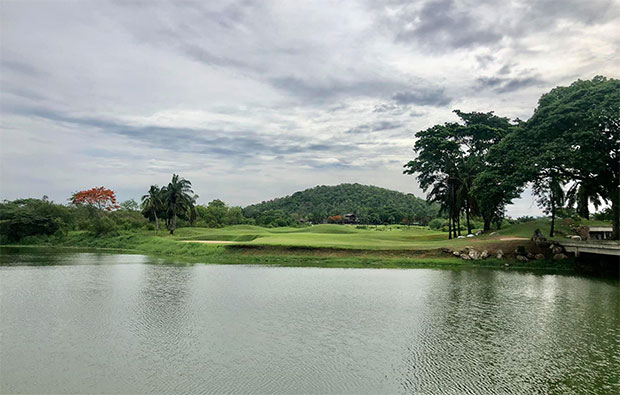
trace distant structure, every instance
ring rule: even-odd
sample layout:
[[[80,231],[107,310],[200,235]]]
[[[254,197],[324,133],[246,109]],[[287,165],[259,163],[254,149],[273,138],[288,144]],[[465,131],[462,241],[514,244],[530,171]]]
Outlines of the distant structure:
[[[344,216],[343,223],[346,224],[356,224],[357,222],[356,215],[351,213],[352,214],[345,214]]]
[[[613,231],[612,227],[596,226],[590,226],[589,229],[589,236],[590,240],[608,240],[612,238],[612,235]]]

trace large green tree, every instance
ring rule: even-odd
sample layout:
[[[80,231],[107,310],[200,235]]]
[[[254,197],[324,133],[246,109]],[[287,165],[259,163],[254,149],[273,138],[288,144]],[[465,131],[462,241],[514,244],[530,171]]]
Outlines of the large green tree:
[[[512,123],[506,118],[500,117],[490,112],[486,113],[478,112],[466,113],[455,109],[461,123],[444,123],[416,133],[417,140],[414,147],[417,157],[405,165],[405,174],[416,174],[424,191],[431,189],[427,199],[440,203],[448,214],[449,238],[460,234],[460,221],[461,213],[465,213],[469,234],[471,230],[470,216],[481,215],[484,221],[484,231],[489,230],[491,223],[502,217],[504,207],[519,193],[519,186],[513,182],[507,182],[503,161],[492,160],[491,151],[504,137],[520,126]]]
[[[520,137],[520,146],[526,147],[519,160],[524,173],[530,173],[530,180],[536,180],[551,172],[570,182],[591,184],[596,187],[587,192],[588,198],[599,196],[612,203],[614,238],[618,240],[620,233],[620,80],[597,76],[591,80],[579,80],[567,87],[557,87],[541,97],[534,113]]]

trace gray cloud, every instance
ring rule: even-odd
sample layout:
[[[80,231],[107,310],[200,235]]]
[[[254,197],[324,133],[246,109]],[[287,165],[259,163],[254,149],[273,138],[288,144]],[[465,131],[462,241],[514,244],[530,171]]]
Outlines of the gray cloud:
[[[545,82],[537,76],[526,76],[524,77],[518,77],[514,78],[504,77],[481,77],[477,79],[477,83],[478,87],[491,89],[499,93],[506,93],[530,87],[543,85]]]
[[[369,124],[360,125],[350,129],[345,132],[351,134],[358,134],[371,133],[388,130],[395,129],[403,126],[404,124],[400,122],[390,121],[380,121],[375,123]]]
[[[620,15],[620,3],[614,0],[595,0],[586,2],[579,0],[545,0],[532,2],[524,0],[500,3],[489,0],[478,0],[474,6],[467,1],[451,0],[429,0],[421,4],[402,0],[391,0],[386,8],[391,10],[380,18],[382,24],[394,33],[394,39],[399,42],[413,43],[434,52],[442,52],[458,49],[469,49],[477,47],[498,47],[506,37],[515,41],[522,37],[540,32],[548,32],[566,24],[597,25],[604,24],[617,19]],[[483,61],[489,57],[485,55],[478,58]]]
[[[142,193],[142,185],[166,182],[171,171],[181,171],[199,187],[200,195],[223,198],[233,204],[244,204],[319,183],[362,182],[421,194],[414,180],[401,174],[401,164],[410,159],[414,131],[454,119],[453,106],[469,111],[492,111],[506,117],[528,119],[537,99],[551,87],[599,74],[617,78],[620,12],[618,0],[476,1],[465,0],[310,2],[249,1],[189,2],[158,1],[130,2],[104,0],[95,2],[0,2],[2,45],[0,49],[0,166],[3,198],[46,194],[62,200],[79,185],[100,184],[116,188],[121,196],[135,197]]]
[[[346,97],[384,97],[391,90],[403,86],[388,80],[367,80],[361,79],[349,81],[342,79],[330,79],[326,81],[321,80],[309,81],[294,77],[279,77],[268,80],[273,86],[293,96],[314,102],[331,100],[335,98]]]
[[[423,89],[403,91],[395,93],[391,98],[399,104],[409,104],[425,106],[427,105],[434,106],[446,106],[453,100],[446,95],[443,88],[438,88],[434,89]]]
[[[149,126],[136,126],[108,119],[86,118],[72,116],[44,109],[14,107],[13,112],[30,117],[39,117],[50,121],[82,127],[95,128],[106,133],[112,133],[134,139],[157,148],[178,152],[196,153],[217,156],[222,158],[251,159],[258,155],[293,155],[303,153],[335,153],[345,149],[351,152],[356,150],[355,145],[342,142],[325,144],[315,143],[310,139],[293,141],[287,140],[278,140],[266,135],[250,131],[239,130],[234,132],[228,131],[208,129],[173,127]],[[387,122],[374,125],[375,130],[380,130],[396,127]]]
[[[503,36],[501,29],[494,25],[485,23],[470,12],[467,7],[462,7],[456,0],[432,0],[424,2],[421,7],[415,7],[415,3],[405,2],[395,2],[399,11],[390,18],[386,19],[384,23],[389,24],[395,32],[395,39],[400,42],[414,42],[433,51],[443,51],[451,49],[468,48],[478,45],[487,45],[499,42]]]

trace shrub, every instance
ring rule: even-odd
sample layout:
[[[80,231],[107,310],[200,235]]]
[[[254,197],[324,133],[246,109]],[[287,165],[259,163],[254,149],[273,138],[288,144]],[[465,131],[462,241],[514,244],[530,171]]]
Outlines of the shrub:
[[[43,235],[51,235],[58,234],[63,235],[69,228],[68,224],[71,220],[70,208],[52,203],[46,200],[34,199],[21,199],[10,202],[4,202],[0,204],[0,232],[3,242],[13,242],[18,241],[28,236]]]
[[[117,233],[117,226],[115,222],[107,216],[103,215],[96,215],[92,220],[89,225],[88,231],[92,234],[96,236],[105,235],[112,235]]]
[[[428,225],[430,229],[437,230],[441,229],[444,225],[445,220],[441,218],[436,218],[432,220],[431,220]]]

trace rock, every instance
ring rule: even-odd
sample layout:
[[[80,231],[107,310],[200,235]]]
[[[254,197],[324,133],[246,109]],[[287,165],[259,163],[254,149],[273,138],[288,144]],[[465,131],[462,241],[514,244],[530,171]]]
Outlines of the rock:
[[[539,245],[543,243],[546,243],[546,239],[541,231],[537,228],[534,232],[531,238],[531,241],[535,242],[538,246]]]
[[[526,255],[529,260],[530,260],[534,259],[535,255],[533,253],[529,252],[528,251],[527,255]]]
[[[467,250],[467,251],[475,248],[472,246],[465,246],[465,250]]]
[[[475,237],[473,234],[469,234],[465,237],[470,238]]]
[[[447,253],[452,253],[452,250],[449,248],[442,248],[442,250],[441,248],[442,252]]]
[[[478,236],[479,236],[483,233],[482,230],[480,230],[476,232],[475,235]]]
[[[585,226],[580,226],[575,229],[577,233],[581,238],[581,240],[589,240],[590,238],[590,231],[589,227]]]
[[[460,257],[465,260],[470,260],[471,258],[470,259],[469,255],[462,253],[464,254],[460,254]]]
[[[575,236],[571,236],[572,241],[573,240],[580,241],[582,240],[582,237],[578,235],[573,235]]]
[[[493,232],[488,236],[497,236],[500,234],[497,232]]]
[[[480,252],[474,249],[470,249],[468,254],[471,259],[475,260],[479,260],[480,258]]]
[[[496,252],[496,258],[498,259],[502,259],[504,255],[503,250],[499,249]]]
[[[557,253],[559,254],[555,254],[553,257],[554,260],[563,260],[568,258],[568,256],[562,253]]]
[[[459,239],[464,239],[465,237],[466,236],[461,236],[463,235],[456,237]]]
[[[517,255],[526,255],[527,253],[527,252],[524,246],[519,246],[515,249],[514,253]]]
[[[480,259],[485,259],[489,256],[489,252],[487,250],[483,250],[480,255]]]
[[[563,252],[564,251],[563,247],[559,246],[554,246],[553,250],[552,248],[552,253],[555,254],[559,254]]]
[[[458,257],[460,256],[460,252],[458,251],[453,251],[452,253],[453,255]]]
[[[528,262],[528,258],[525,256],[521,255],[517,255],[516,258],[518,261],[523,262]]]
[[[535,255],[535,259],[537,260],[541,260],[545,259],[545,256],[543,254],[539,253]]]

